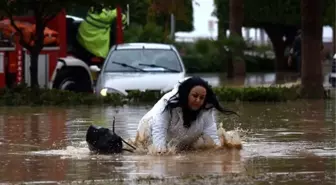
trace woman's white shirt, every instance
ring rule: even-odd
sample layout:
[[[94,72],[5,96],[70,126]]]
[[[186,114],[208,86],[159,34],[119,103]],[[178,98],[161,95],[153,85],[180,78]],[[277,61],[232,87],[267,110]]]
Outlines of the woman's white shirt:
[[[165,110],[165,108],[169,99],[176,94],[177,90],[174,89],[163,96],[141,120],[138,129],[146,122],[148,123],[150,136],[152,139],[153,145],[158,149],[167,149],[167,143],[172,140],[177,141],[179,145],[189,145],[196,141],[203,134],[211,137],[215,144],[220,145],[220,142],[217,133],[217,128],[213,109],[206,110],[202,110],[195,121],[191,125],[188,129],[183,126],[183,118],[182,109],[178,107],[171,110]]]

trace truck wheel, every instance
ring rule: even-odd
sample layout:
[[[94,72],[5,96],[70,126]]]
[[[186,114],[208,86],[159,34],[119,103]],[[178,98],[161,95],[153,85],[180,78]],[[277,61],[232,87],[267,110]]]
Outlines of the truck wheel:
[[[88,75],[80,69],[63,69],[59,72],[58,73],[54,83],[54,88],[62,90],[65,90],[77,92],[93,92],[90,79]]]
[[[70,76],[70,78],[67,78],[62,81],[59,86],[60,91],[61,90],[76,91],[77,87],[76,86],[76,82],[74,78],[73,80]]]

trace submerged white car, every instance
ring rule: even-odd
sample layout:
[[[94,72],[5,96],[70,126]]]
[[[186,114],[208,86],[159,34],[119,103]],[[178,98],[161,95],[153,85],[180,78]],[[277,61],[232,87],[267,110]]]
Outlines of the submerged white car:
[[[117,93],[125,95],[130,91],[134,90],[147,91],[145,90],[166,92],[172,89],[181,79],[185,78],[185,68],[178,52],[173,45],[152,43],[127,43],[113,46],[110,51],[108,56],[105,61],[102,69],[98,69],[100,73],[97,81],[95,90],[96,94],[104,96],[109,93]]]

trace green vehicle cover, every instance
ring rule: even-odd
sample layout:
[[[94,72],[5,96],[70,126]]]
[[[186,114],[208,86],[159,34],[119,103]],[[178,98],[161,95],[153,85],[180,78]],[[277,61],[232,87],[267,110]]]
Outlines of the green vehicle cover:
[[[116,18],[117,14],[116,8],[112,10],[110,9],[104,9],[99,13],[94,12],[93,9],[89,10],[85,19],[80,25],[78,30],[77,37],[79,44],[95,56],[105,58],[107,57],[109,50],[110,37],[111,25]],[[122,20],[124,26],[126,23],[126,16],[122,13]]]

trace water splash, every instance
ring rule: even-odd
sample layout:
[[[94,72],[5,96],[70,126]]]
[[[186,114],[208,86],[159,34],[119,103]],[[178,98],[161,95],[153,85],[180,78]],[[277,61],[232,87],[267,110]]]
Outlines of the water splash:
[[[137,133],[136,139],[129,138],[125,141],[133,145],[137,148],[133,154],[140,155],[176,155],[179,151],[177,146],[179,141],[171,140],[167,145],[167,151],[163,154],[159,154],[154,146],[150,141],[148,129],[140,129],[140,132]],[[80,141],[72,142],[64,149],[47,150],[33,151],[28,154],[38,155],[55,156],[63,156],[60,158],[73,158],[77,159],[90,158],[93,156],[89,150],[86,141],[80,140]],[[239,127],[237,127],[233,130],[226,131],[224,128],[223,123],[220,123],[217,133],[220,139],[222,147],[220,149],[227,150],[225,149],[236,148],[241,149],[246,136],[250,132]],[[191,150],[198,151],[215,150],[214,143],[211,138],[206,136],[202,136],[192,146]],[[75,122],[87,123],[87,120],[83,120],[77,119]],[[124,148],[131,149],[128,145],[124,145]],[[144,125],[148,127],[148,125]]]
[[[71,158],[80,159],[87,158],[91,156],[90,152],[85,141],[83,142],[79,142],[70,146],[68,146],[64,149],[45,150],[33,151],[28,152],[28,154],[34,155],[53,156],[63,156],[60,158]]]
[[[235,148],[236,149],[242,149],[242,142],[243,144],[242,136],[245,136],[248,131],[238,128],[233,130],[227,131],[223,128],[223,124],[221,122],[219,127],[217,133],[220,139],[221,145],[220,147],[215,145],[212,139],[208,136],[202,136],[191,146],[190,150],[205,150],[222,149],[222,150]],[[130,138],[126,141],[135,146],[136,146],[137,150],[135,152],[139,154],[158,155],[170,155],[179,153],[178,146],[178,141],[174,139],[168,142],[167,147],[167,151],[163,153],[159,153],[158,151],[151,142],[150,135],[148,127],[149,127],[148,123],[143,123],[143,128],[139,128],[136,135],[135,139]],[[131,149],[130,147],[126,149]]]

